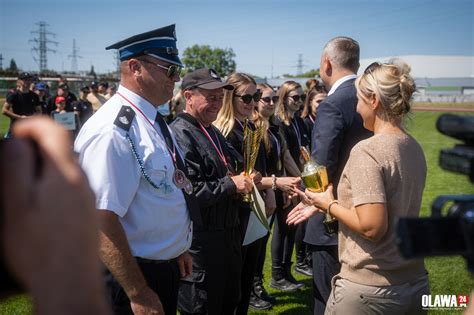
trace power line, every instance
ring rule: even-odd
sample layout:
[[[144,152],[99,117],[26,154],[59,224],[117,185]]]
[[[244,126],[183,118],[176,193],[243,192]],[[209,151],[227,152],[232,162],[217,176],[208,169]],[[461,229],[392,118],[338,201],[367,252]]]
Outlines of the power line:
[[[71,63],[71,68],[72,72],[77,73],[78,71],[78,65],[77,60],[78,58],[82,58],[82,56],[78,55],[79,50],[76,46],[76,42],[74,38],[73,40],[73,43],[72,54],[67,56],[69,57],[67,58],[72,58]]]
[[[297,75],[301,75],[303,72],[303,65],[302,54],[300,54],[298,55],[297,68]]]
[[[57,52],[55,50],[48,48],[48,44],[54,44],[57,46],[58,42],[50,40],[48,37],[49,34],[55,37],[56,34],[50,32],[46,29],[48,25],[45,21],[41,21],[35,24],[39,26],[38,30],[30,32],[33,34],[37,34],[39,36],[28,41],[33,42],[35,46],[32,49],[32,51],[36,52],[39,58],[39,68],[40,72],[44,72],[47,68],[47,52]],[[38,59],[34,57],[35,62],[38,63]]]

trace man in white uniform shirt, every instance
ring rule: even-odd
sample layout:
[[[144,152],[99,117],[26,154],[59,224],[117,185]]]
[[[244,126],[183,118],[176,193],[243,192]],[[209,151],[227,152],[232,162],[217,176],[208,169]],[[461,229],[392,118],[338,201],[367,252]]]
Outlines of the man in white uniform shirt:
[[[188,252],[192,239],[191,215],[195,225],[199,223],[190,200],[189,181],[186,176],[182,157],[173,136],[157,111],[157,107],[172,98],[174,83],[178,81],[182,65],[176,47],[175,25],[172,25],[131,37],[106,48],[119,49],[121,64],[121,83],[117,92],[83,127],[75,142],[75,149],[96,195],[96,204],[101,222],[100,239],[100,252],[102,261],[108,270],[107,283],[115,314],[175,314],[179,279],[191,274],[192,260]]]

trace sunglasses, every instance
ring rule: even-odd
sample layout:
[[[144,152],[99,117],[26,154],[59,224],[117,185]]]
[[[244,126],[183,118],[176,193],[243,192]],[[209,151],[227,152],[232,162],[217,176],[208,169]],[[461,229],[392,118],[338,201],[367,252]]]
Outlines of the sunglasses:
[[[162,69],[167,70],[167,72],[166,74],[168,78],[172,78],[177,75],[180,76],[182,69],[180,66],[176,65],[171,65],[168,67],[143,59],[139,59],[139,60],[147,63],[152,64]]]
[[[247,104],[251,103],[252,99],[254,102],[258,102],[261,98],[261,94],[258,90],[255,94],[251,95],[252,94],[247,94],[243,95],[233,94],[235,95],[233,96],[240,97],[242,101],[246,104]]]
[[[277,103],[279,99],[279,97],[278,96],[275,96],[271,97],[262,97],[261,100],[262,100],[266,103],[270,103],[272,101],[273,103]]]
[[[291,98],[296,102],[298,102],[300,99],[303,103],[305,101],[306,97],[306,95],[304,94],[300,94],[302,95],[297,95],[289,96],[287,96]]]
[[[382,66],[382,63],[378,62],[374,62],[369,65],[368,66],[364,71],[364,74],[372,74],[373,71],[379,67]]]

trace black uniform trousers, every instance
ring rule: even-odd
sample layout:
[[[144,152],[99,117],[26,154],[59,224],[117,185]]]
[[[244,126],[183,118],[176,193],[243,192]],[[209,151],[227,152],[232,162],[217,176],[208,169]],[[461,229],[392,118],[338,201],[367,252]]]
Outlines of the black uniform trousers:
[[[240,284],[241,278],[241,245],[239,227],[232,227],[218,231],[195,231],[193,245],[189,251],[193,257],[193,272],[191,276],[181,280],[180,285],[178,301],[178,307],[181,314],[206,314],[211,315],[234,314],[239,301],[241,288]]]
[[[260,252],[265,238],[261,238],[250,244],[242,247],[242,256],[243,262],[242,267],[241,286],[242,284],[241,293],[241,298],[237,310],[236,315],[246,315],[248,311],[251,291],[253,287],[253,281],[256,270]]]
[[[177,300],[180,275],[176,258],[168,261],[159,263],[153,262],[147,262],[137,261],[138,264],[146,280],[148,285],[160,298],[165,314],[176,314],[177,308]],[[107,271],[106,276],[106,284],[112,308],[114,314],[118,314],[123,315],[127,314],[133,315],[130,304],[130,301],[125,292],[110,272]]]
[[[331,279],[340,272],[340,264],[338,258],[338,245],[321,246],[313,245],[308,245],[312,255],[313,281],[313,300],[314,304],[313,311],[313,315],[322,315],[325,311],[327,301],[331,292]]]

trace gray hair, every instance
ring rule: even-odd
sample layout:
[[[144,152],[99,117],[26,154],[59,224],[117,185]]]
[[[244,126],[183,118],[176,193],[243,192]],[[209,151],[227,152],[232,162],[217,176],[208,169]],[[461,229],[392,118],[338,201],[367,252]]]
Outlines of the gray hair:
[[[343,69],[351,70],[352,72],[357,73],[359,67],[360,49],[358,42],[351,38],[342,36],[331,39],[325,46],[323,52],[329,59],[336,68]]]

